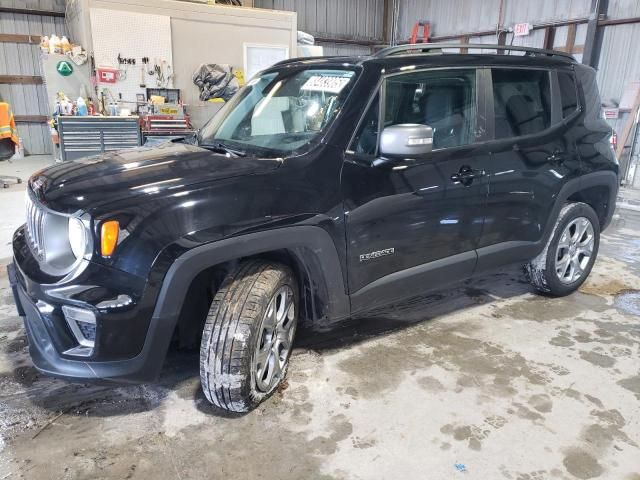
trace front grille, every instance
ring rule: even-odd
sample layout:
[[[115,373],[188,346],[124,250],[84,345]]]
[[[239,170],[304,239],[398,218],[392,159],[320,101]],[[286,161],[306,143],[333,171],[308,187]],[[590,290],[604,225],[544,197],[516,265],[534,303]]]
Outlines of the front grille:
[[[26,232],[28,241],[33,253],[37,256],[39,260],[43,261],[45,256],[44,247],[44,225],[47,212],[35,202],[33,200],[27,190],[26,201]]]

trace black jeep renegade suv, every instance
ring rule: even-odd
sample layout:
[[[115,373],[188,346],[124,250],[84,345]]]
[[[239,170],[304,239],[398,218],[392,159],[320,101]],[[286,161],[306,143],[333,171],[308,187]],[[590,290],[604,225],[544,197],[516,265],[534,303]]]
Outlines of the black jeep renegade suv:
[[[298,321],[324,325],[512,263],[523,263],[535,288],[550,295],[566,295],[577,289],[590,273],[598,251],[599,235],[612,218],[618,185],[618,167],[609,142],[611,130],[602,119],[594,71],[562,53],[517,47],[479,46],[428,45],[392,47],[370,57],[301,59],[282,62],[254,77],[196,136],[162,146],[115,152],[50,167],[31,176],[27,192],[27,221],[13,237],[14,263],[8,268],[19,314],[24,317],[33,362],[41,372],[70,379],[145,382],[157,378],[172,339],[183,345],[200,343],[200,373],[205,396],[217,406],[234,411],[248,411],[269,395],[284,378]]]

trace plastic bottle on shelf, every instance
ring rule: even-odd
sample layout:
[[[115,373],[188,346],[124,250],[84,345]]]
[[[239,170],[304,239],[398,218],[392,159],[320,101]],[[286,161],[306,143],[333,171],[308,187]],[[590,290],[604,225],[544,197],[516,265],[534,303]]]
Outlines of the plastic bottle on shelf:
[[[49,46],[49,37],[45,35],[46,36],[41,37],[40,48],[43,53],[50,53]]]
[[[56,35],[54,34],[50,37],[49,42],[49,52],[53,54],[56,53],[61,53],[61,49],[60,38]]]
[[[61,53],[66,54],[71,51],[71,45],[67,37],[63,36],[60,41],[60,45]]]
[[[77,110],[76,115],[79,116],[87,116],[88,114],[88,109],[84,99],[81,95],[77,100],[76,102]]]

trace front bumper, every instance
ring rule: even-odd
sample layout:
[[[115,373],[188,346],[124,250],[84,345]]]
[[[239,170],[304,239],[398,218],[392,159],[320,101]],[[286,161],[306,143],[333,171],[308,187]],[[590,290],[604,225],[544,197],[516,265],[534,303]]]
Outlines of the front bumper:
[[[19,315],[23,316],[32,360],[36,368],[46,374],[78,381],[110,381],[135,383],[153,381],[158,377],[173,333],[165,331],[161,319],[152,319],[157,291],[149,286],[144,279],[112,268],[90,262],[78,277],[56,283],[43,283],[34,264],[19,230],[14,237],[14,263],[8,266],[9,279]],[[78,342],[62,310],[63,305],[90,310],[96,316],[95,346],[89,356],[80,356],[72,354]],[[112,300],[124,294],[132,300],[126,304],[118,304]]]

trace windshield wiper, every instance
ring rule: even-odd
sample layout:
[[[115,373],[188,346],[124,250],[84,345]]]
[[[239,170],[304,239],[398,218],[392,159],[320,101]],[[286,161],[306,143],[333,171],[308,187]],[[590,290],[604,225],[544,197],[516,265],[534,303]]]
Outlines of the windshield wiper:
[[[225,153],[231,155],[235,157],[245,157],[247,156],[246,152],[239,150],[234,149],[229,147],[222,143],[218,142],[213,144],[199,144],[200,147],[213,151]]]
[[[177,136],[173,138],[171,138],[169,142],[176,143],[196,144],[196,132],[192,132],[194,133],[190,133],[183,136]]]

